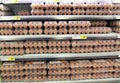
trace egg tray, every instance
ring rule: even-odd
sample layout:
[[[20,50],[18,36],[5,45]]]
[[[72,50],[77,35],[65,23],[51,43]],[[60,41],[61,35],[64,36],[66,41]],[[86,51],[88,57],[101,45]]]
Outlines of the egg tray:
[[[48,54],[55,53],[84,53],[99,52],[106,52],[119,51],[120,49],[119,40],[93,40],[95,41],[91,40],[87,40],[81,41],[76,40],[72,41],[66,40],[68,41],[26,41],[22,42],[24,41],[18,42],[1,42],[0,45],[1,49],[1,53],[0,54],[3,55],[16,55],[31,54],[46,54],[50,53]]]
[[[115,27],[120,27],[120,21],[112,21],[108,24],[110,24],[110,26]]]
[[[49,69],[48,71],[48,75],[52,75],[50,76],[55,75],[70,75],[71,72],[69,68],[67,68],[61,69],[63,68],[58,69],[54,68],[56,69]]]
[[[71,40],[73,41],[65,40],[60,40],[62,41],[56,40],[50,40],[48,41],[44,40],[40,40],[36,41],[38,40],[34,41],[33,40],[29,41],[19,41],[15,42],[17,41],[13,42],[9,42],[5,41],[4,42],[0,42],[0,48],[5,49],[20,48],[18,49],[23,48],[43,48],[50,47],[48,48],[59,47],[63,47],[63,48],[72,46],[73,47],[95,47],[99,46],[97,47],[103,46],[107,46],[105,47],[110,46],[114,46],[112,47],[116,46],[120,46],[119,45],[120,40],[119,39],[115,40],[111,39],[112,40]]]
[[[46,81],[47,80],[46,76],[41,76],[37,75],[39,76],[27,75],[29,76],[7,76],[2,78],[2,82],[35,82]]]
[[[29,62],[25,63],[21,62],[6,62],[1,66],[1,70],[4,71],[4,70],[8,71],[9,70],[13,70],[18,71],[16,70],[20,71],[18,70],[25,72],[26,71],[30,71],[31,73],[32,69],[34,71],[38,69],[38,70],[42,70],[47,68],[47,66],[46,62],[41,62],[43,61],[39,62]]]
[[[32,9],[31,14],[34,15],[119,15],[120,13],[119,11],[120,7],[119,5],[105,4],[86,4],[72,3],[74,4],[70,3],[58,3],[60,4],[54,3],[44,3],[46,4],[42,3],[32,3],[31,6]]]
[[[113,32],[120,33],[120,27],[113,27],[112,30]]]
[[[29,82],[36,81],[34,82],[40,81],[51,80],[49,81],[64,80],[77,80],[94,79],[112,78],[119,78],[120,76],[120,64],[119,66],[120,60],[118,59],[102,59],[98,60],[84,60],[70,61],[50,61],[46,63],[42,62],[23,62],[6,62],[1,66],[2,72],[1,77],[2,75],[2,81],[7,82],[13,82],[22,81]],[[34,67],[34,66],[38,66],[40,64],[48,64],[43,68],[48,68],[46,69],[39,69],[36,67]],[[28,68],[26,68],[27,65],[28,67],[28,63],[30,67]],[[97,65],[98,65],[98,67],[94,66]],[[34,63],[34,65],[33,67],[32,65]],[[21,65],[20,67],[17,65]],[[25,71],[24,66],[26,69]],[[119,69],[119,73],[118,71]],[[38,73],[39,71],[39,75]],[[19,68],[16,68],[17,67]]]
[[[47,68],[51,70],[58,69],[67,69],[71,66],[70,65],[68,61],[50,61],[49,63],[48,61]]]
[[[71,49],[69,48],[60,48],[62,47],[59,48],[55,47],[47,49],[48,48],[27,48],[26,50],[22,49],[2,49],[0,54],[4,56],[6,55],[15,56],[13,55],[17,55],[20,56],[18,55],[31,54],[49,54],[64,53],[85,53],[100,52],[110,52],[119,51],[120,49],[119,50],[120,46],[114,46],[116,47],[108,46],[103,46],[105,47],[101,46],[103,47],[93,47],[95,48],[91,47],[76,47]]]
[[[71,80],[80,80],[93,79],[100,79],[113,78],[119,78],[120,74],[120,73],[114,73],[110,72],[104,73],[106,72],[102,72],[100,73],[87,74],[77,74],[71,75],[70,79],[71,77]]]
[[[61,80],[59,81],[64,80],[70,80],[70,79],[69,75],[48,75],[48,80],[51,81],[58,81]]]
[[[91,21],[92,22],[88,21],[67,21],[69,22],[63,21],[58,21],[60,22],[52,21],[46,21],[43,23],[40,21],[32,21],[28,22],[25,21],[21,22],[0,22],[0,35],[26,35],[30,34],[31,35],[46,34],[98,34],[103,33],[103,34],[107,33],[111,33],[112,31],[110,27],[106,27],[107,23],[106,25],[106,21],[95,21],[97,22]],[[95,24],[96,22],[96,26]]]
[[[91,60],[93,61],[87,60],[82,60],[70,61],[70,67],[73,68],[90,68],[88,69],[93,68],[93,69],[96,68],[94,69],[99,68],[105,68],[109,70],[109,68],[114,68],[115,64],[115,61],[110,59],[102,59],[98,60]],[[117,60],[116,63],[118,63]]]

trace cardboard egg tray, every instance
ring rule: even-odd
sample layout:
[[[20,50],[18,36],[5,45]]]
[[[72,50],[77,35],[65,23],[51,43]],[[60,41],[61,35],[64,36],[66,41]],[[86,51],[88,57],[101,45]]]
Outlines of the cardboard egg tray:
[[[80,41],[76,40],[71,41],[67,40],[62,41],[56,40],[48,40],[50,41],[43,40],[45,41],[41,40],[42,41],[38,40],[40,41],[26,41],[10,42],[0,42],[0,46],[1,50],[0,54],[3,55],[15,55],[32,54],[48,54],[48,53],[50,54],[55,53],[53,54],[58,53],[83,53],[100,52],[106,52],[119,51],[120,49],[120,44],[119,42],[120,40],[84,40]]]
[[[70,69],[69,68],[65,68],[63,69],[49,69],[48,71],[48,75],[70,75]]]
[[[16,42],[0,42],[0,48],[7,48],[5,49],[12,48],[10,49],[15,48],[23,48],[24,47],[24,43],[22,42],[18,42],[20,41]]]
[[[23,71],[28,70],[28,71],[31,70],[29,71],[36,69],[40,70],[41,69],[46,69],[47,67],[45,62],[29,62],[25,63],[19,62],[6,62],[1,66],[1,70],[18,70],[22,71],[23,69]]]
[[[120,60],[119,59],[115,59],[114,63],[115,65],[114,67],[116,71],[117,74],[117,72],[120,73]]]
[[[20,81],[44,81],[46,80],[47,70],[46,71],[47,66],[45,62],[5,62],[1,67],[1,71],[2,71],[1,75],[3,79],[2,81],[9,82],[13,82],[14,80],[14,82],[18,81],[22,82]]]
[[[9,55],[13,56],[14,55],[21,55],[25,54],[24,49],[22,48],[14,48],[16,49],[12,48],[14,49],[2,49],[0,54],[5,55]]]
[[[47,70],[45,69],[26,69],[22,70],[3,70],[1,74],[2,77],[9,76],[18,76],[31,75],[45,75],[43,76],[47,75]]]
[[[87,67],[83,67],[81,68],[73,68],[71,69],[71,73],[72,75],[81,74],[92,74],[92,70],[93,72],[92,68]]]
[[[113,5],[113,7],[111,9],[112,15],[119,15],[120,13],[119,9],[120,11],[120,5],[119,4],[117,5]]]
[[[89,70],[92,66],[91,62],[88,60],[77,60],[75,61],[70,61],[70,67],[73,68],[89,68]]]
[[[26,76],[6,76],[1,80],[4,82],[35,82],[46,81],[46,76],[37,76],[30,75]]]
[[[113,75],[114,78],[120,78],[120,72],[115,72]]]
[[[110,22],[110,26],[113,27],[112,30],[113,32],[120,33],[120,21],[112,21],[114,22]]]
[[[92,79],[101,79],[110,78],[114,78],[114,74],[111,72],[104,73],[106,72],[102,73],[95,73],[92,75]]]
[[[50,61],[50,63],[49,61],[47,65],[48,69],[63,69],[71,67],[70,66],[68,61]]]
[[[92,79],[96,79],[113,78],[119,78],[120,76],[120,64],[119,66],[120,60],[118,59],[99,59],[97,60],[84,60],[66,61],[58,61],[40,62],[4,62],[2,66],[1,67],[1,71],[2,71],[1,75],[2,77],[2,81],[7,82],[19,82],[23,81],[27,82],[31,82],[36,81],[34,82],[40,81],[38,82],[48,80],[52,81],[61,80],[79,80]]]
[[[69,75],[48,75],[48,80],[51,81],[57,81],[66,80],[70,80],[70,79]]]
[[[91,21],[91,26],[94,27],[99,27],[97,26],[102,27],[106,27],[107,26],[107,22],[105,21]]]
[[[113,32],[120,33],[120,27],[114,27],[112,28]]]
[[[120,27],[120,21],[112,21],[108,24],[110,24],[110,26],[115,27]]]
[[[65,48],[63,47],[52,47],[48,49],[46,48],[28,48],[25,50],[25,54],[48,54],[46,53],[50,54],[55,53],[53,54],[58,53],[70,53],[70,48],[66,47]]]
[[[69,22],[65,21],[61,21],[57,22],[58,21],[47,21],[43,22],[39,21],[32,21],[28,22],[25,21],[21,22],[0,22],[0,35],[28,35],[28,34],[32,35],[47,34],[98,34],[103,33],[103,34],[107,33],[111,33],[112,32],[111,28],[106,26],[106,21],[95,21],[97,22],[91,21],[67,21]]]
[[[54,3],[44,3],[46,4],[40,3],[32,3],[31,6],[32,9],[31,14],[34,15],[119,15],[120,13],[119,11],[120,7],[119,5],[105,4],[107,3],[102,4],[104,3],[99,4],[95,3],[97,4],[87,4],[73,3],[74,4],[70,3],[58,3],[60,4]]]
[[[92,79],[92,75],[90,74],[74,74],[76,75],[71,75],[70,79],[71,77],[71,80],[81,80]]]

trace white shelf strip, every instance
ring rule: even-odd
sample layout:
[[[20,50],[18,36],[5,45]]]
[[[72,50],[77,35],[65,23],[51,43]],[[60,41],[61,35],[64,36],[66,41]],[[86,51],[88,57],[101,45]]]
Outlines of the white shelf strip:
[[[96,38],[101,39],[99,38],[104,39],[119,38],[119,35],[115,33],[112,33],[108,34],[70,34],[64,35],[66,34],[61,35],[57,34],[59,35],[16,35],[2,36],[1,34],[0,39],[0,41],[7,41],[22,40],[34,40],[37,39],[35,40],[44,39],[59,39],[57,40],[65,39],[90,39],[88,38],[93,39],[98,39]],[[84,37],[85,35],[85,38]]]
[[[119,15],[42,15],[40,16],[4,16],[0,17],[0,21],[9,20],[7,21],[14,20],[78,20],[76,19],[83,20],[108,20],[119,19]]]
[[[52,81],[38,82],[1,82],[4,83],[120,83],[120,78],[109,78],[107,79],[96,79],[82,80],[75,80],[61,81]]]
[[[92,58],[96,58],[103,57],[101,58],[108,57],[118,57],[120,53],[120,51],[115,51],[117,52],[106,52],[92,53],[66,53],[52,54],[29,54],[14,56],[0,56],[0,60],[3,61],[11,61],[19,59],[23,60],[24,59],[28,59],[26,60],[31,59],[78,59],[82,58],[80,59],[85,58],[87,59]],[[13,58],[13,60],[10,59]]]

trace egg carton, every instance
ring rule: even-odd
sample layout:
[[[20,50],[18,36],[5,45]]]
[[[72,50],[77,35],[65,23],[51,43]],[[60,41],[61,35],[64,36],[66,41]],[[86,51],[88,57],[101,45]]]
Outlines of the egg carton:
[[[48,75],[48,79],[49,81],[53,81],[66,80],[70,80],[70,79],[69,75]]]
[[[70,75],[70,69],[68,68],[64,68],[66,69],[49,69],[48,71],[48,75]]]
[[[60,69],[69,68],[69,62],[67,61],[50,61],[50,63],[49,61],[47,65],[48,69]]]

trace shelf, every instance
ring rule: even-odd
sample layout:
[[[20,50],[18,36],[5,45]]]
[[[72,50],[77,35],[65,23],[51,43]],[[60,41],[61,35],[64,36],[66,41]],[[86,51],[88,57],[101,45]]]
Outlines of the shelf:
[[[0,39],[0,41],[12,41],[17,40],[15,41],[24,40],[49,40],[47,39],[52,40],[63,40],[67,39],[65,40],[70,39],[70,40],[73,39],[116,39],[120,36],[117,35],[119,34],[113,33],[109,34],[71,34],[63,35],[65,34],[61,35],[14,35],[2,36],[1,34]]]
[[[40,3],[40,2],[77,2],[77,3],[79,2],[79,3],[83,3],[86,2],[89,3],[92,2],[92,3],[96,3],[99,2],[99,0],[98,1],[96,0],[89,1],[89,0],[88,1],[87,0],[84,0],[84,1],[83,0],[82,1],[79,1],[79,0],[2,0],[2,3],[5,3],[5,4],[18,4],[18,3],[35,3],[36,2],[36,3]],[[105,0],[105,1],[100,1],[104,3],[104,2],[107,2],[108,3],[112,2],[114,4],[114,3],[120,3],[120,0],[108,0],[108,1]],[[109,2],[108,2],[109,1]]]
[[[3,61],[12,61],[27,60],[64,60],[79,59],[89,59],[104,58],[117,58],[119,56],[120,52],[120,51],[115,51],[117,52],[106,52],[92,53],[64,53],[50,54],[27,54],[23,55],[11,56],[0,56],[0,60]],[[12,60],[9,58],[14,58]]]
[[[48,15],[50,16],[46,15],[42,15],[40,16],[4,16],[0,17],[0,21],[4,21],[7,20],[5,21],[16,20],[29,20],[27,21],[32,20],[44,20],[42,21],[46,20],[44,21],[48,20],[53,21],[68,20],[112,20],[118,18],[116,19],[120,19],[119,16],[120,15]]]
[[[118,38],[120,38],[120,34],[118,34]]]
[[[120,0],[112,0],[112,3],[115,4],[120,4]]]
[[[116,15],[118,16],[114,17],[114,19],[119,20],[120,20],[120,15]]]
[[[82,80],[76,80],[62,81],[53,81],[39,82],[30,82],[33,83],[120,83],[120,78],[109,78],[107,79],[96,79]],[[29,82],[1,82],[4,83],[31,83]]]

